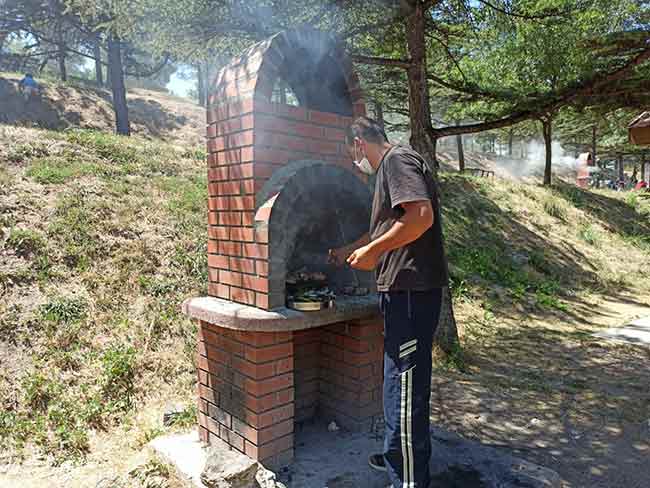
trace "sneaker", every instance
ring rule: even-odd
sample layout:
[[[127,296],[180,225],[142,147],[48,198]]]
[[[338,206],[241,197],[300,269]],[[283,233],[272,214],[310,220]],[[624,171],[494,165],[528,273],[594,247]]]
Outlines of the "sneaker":
[[[371,454],[368,459],[370,467],[374,469],[379,471],[386,472],[387,470],[384,457],[382,454]]]

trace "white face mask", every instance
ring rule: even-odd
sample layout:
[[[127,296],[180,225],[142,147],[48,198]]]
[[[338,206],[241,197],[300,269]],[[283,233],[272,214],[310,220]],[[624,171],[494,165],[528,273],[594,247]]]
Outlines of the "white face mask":
[[[376,169],[372,166],[367,157],[363,157],[360,161],[356,159],[354,161],[355,166],[363,173],[368,175],[372,175],[376,173]],[[356,144],[355,146],[355,157],[356,155]]]

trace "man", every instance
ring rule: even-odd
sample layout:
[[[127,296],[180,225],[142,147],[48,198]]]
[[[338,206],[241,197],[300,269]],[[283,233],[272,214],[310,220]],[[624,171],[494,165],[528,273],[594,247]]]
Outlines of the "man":
[[[28,101],[32,95],[36,95],[38,93],[39,87],[38,83],[36,82],[31,74],[27,73],[24,77],[19,83],[19,89],[24,97],[25,101]]]
[[[373,468],[386,471],[394,488],[427,488],[429,483],[429,459],[431,450],[429,428],[432,340],[440,316],[441,290],[448,282],[446,262],[444,255],[437,191],[430,170],[421,156],[411,149],[390,144],[381,126],[372,119],[361,117],[354,121],[347,133],[348,148],[359,170],[369,175],[377,174],[369,235],[346,248],[330,251],[331,259],[339,263],[346,261],[353,268],[366,271],[375,270],[381,310],[384,317],[384,410],[386,431],[383,454],[372,454],[368,460]]]

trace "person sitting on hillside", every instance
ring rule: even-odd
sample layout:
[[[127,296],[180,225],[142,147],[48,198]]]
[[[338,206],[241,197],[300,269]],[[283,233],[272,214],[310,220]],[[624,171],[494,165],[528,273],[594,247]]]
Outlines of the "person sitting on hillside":
[[[26,102],[34,95],[38,94],[39,90],[39,86],[30,73],[26,73],[24,77],[19,83],[19,89],[23,96]]]

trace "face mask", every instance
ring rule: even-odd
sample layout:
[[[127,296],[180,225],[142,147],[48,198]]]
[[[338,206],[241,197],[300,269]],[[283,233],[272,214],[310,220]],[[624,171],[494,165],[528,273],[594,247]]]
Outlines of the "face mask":
[[[355,166],[363,173],[368,175],[372,175],[376,173],[376,169],[372,166],[366,156],[360,161],[355,159],[354,162]],[[356,145],[355,147],[355,156],[356,154]]]

